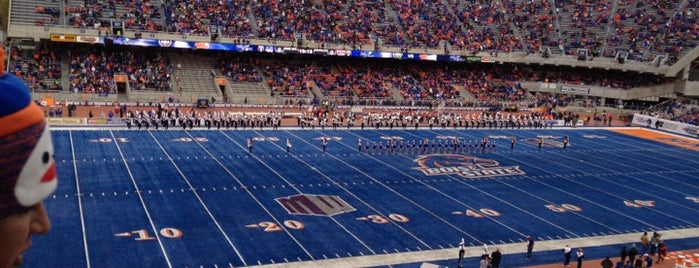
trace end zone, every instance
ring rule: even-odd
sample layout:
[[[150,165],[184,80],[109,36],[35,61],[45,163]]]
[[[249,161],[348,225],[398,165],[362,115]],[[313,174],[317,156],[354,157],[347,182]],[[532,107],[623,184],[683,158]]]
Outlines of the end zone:
[[[699,151],[699,140],[686,137],[679,135],[671,134],[659,131],[640,128],[619,128],[615,129],[610,129],[610,131],[636,137],[654,141],[683,148],[692,150]]]

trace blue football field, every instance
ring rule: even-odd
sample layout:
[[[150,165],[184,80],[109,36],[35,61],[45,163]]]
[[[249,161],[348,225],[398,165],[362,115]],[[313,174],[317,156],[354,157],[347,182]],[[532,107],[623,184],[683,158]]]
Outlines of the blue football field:
[[[53,227],[48,235],[33,238],[33,247],[25,255],[26,267],[235,267],[302,263],[306,266],[325,266],[322,261],[359,266],[349,260],[374,257],[383,260],[370,266],[394,266],[396,254],[414,255],[455,249],[462,238],[468,246],[521,244],[529,234],[538,242],[600,237],[658,231],[667,232],[699,227],[699,146],[691,139],[682,147],[604,129],[527,129],[513,130],[491,129],[432,129],[301,130],[297,129],[263,130],[95,130],[59,129],[52,132],[59,178],[58,190],[45,201]],[[462,145],[487,137],[496,144],[494,150],[447,149],[446,145],[457,137]],[[412,148],[412,142],[427,139],[437,142],[425,151]],[[392,139],[398,143],[395,150],[384,148]],[[247,139],[253,138],[252,154],[248,152]],[[570,145],[562,149],[564,136],[570,137]],[[510,150],[511,136],[517,137],[517,145]],[[509,266],[522,266],[520,257]],[[421,265],[412,261],[399,267]],[[286,138],[293,144],[286,153]],[[359,138],[363,141],[361,151],[357,150]],[[536,140],[545,139],[540,150]],[[323,153],[322,138],[328,139]]]

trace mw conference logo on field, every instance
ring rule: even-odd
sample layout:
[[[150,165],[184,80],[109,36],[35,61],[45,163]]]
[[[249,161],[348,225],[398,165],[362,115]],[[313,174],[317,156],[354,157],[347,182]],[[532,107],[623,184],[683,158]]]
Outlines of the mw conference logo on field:
[[[500,166],[498,162],[494,160],[474,157],[465,155],[451,154],[432,154],[419,157],[413,161],[418,163],[419,167],[415,168],[421,171],[426,175],[430,176],[439,175],[458,175],[465,178],[469,178],[473,179],[478,178],[507,176],[524,175],[525,173],[517,166]]]

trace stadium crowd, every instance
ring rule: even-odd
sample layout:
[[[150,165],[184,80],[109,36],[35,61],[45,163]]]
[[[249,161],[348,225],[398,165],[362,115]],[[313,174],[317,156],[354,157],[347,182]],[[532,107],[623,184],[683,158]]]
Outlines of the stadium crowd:
[[[618,51],[628,53],[629,60],[650,61],[657,55],[666,55],[668,64],[674,63],[685,53],[696,46],[699,32],[696,9],[699,1],[656,0],[580,1],[567,0],[555,1],[522,1],[508,0],[500,2],[455,0],[447,1],[418,0],[402,1],[391,0],[379,1],[276,1],[268,0],[251,2],[202,0],[198,1],[168,0],[158,4],[149,0],[123,0],[103,2],[92,0],[84,0],[76,4],[70,0],[61,14],[55,4],[38,5],[33,12],[50,15],[49,19],[36,19],[38,24],[61,24],[66,21],[67,26],[82,28],[108,27],[112,19],[121,19],[126,29],[141,32],[154,32],[163,31],[181,35],[208,35],[213,27],[219,28],[222,36],[236,38],[255,38],[273,40],[295,40],[300,35],[319,44],[339,44],[357,46],[376,44],[407,49],[438,48],[444,47],[469,53],[488,52],[493,54],[515,52],[536,53],[547,47],[561,54],[576,55],[579,49],[588,49],[593,57],[615,57]],[[66,16],[68,20],[61,20],[61,16]]]
[[[311,88],[317,87],[325,98],[344,98],[354,101],[365,99],[384,99],[388,101],[407,102],[430,100],[470,100],[470,96],[484,106],[497,106],[504,102],[530,101],[530,96],[519,84],[524,81],[578,85],[597,86],[618,89],[626,89],[668,83],[670,78],[630,72],[599,72],[589,69],[538,66],[512,65],[420,62],[415,61],[379,60],[368,61],[352,58],[312,57],[290,57],[262,54],[238,54],[213,56],[194,51],[185,53],[195,58],[214,57],[211,69],[216,70],[233,82],[265,82],[274,95],[297,97],[309,96]],[[62,88],[74,93],[114,93],[115,89],[113,78],[114,74],[127,74],[131,90],[171,91],[173,86],[171,79],[175,63],[170,58],[170,52],[153,49],[137,49],[125,47],[75,46],[58,46],[51,44],[34,51],[24,51],[18,48],[12,50],[15,61],[14,72],[35,90],[58,90],[66,69],[70,86]],[[56,83],[39,86],[38,82],[48,78]],[[67,68],[60,68],[63,57],[67,59]]]
[[[154,51],[147,50],[115,49],[105,50],[95,47],[67,51],[70,69],[69,75],[70,85],[69,90],[74,93],[82,92],[95,93],[115,93],[114,74],[125,74],[128,78],[131,90],[143,90],[148,89],[160,91],[171,91],[170,79],[173,67],[168,58],[160,55]]]
[[[61,90],[61,86],[60,82],[62,71],[61,54],[53,50],[44,47],[33,50],[25,50],[14,46],[9,56],[13,64],[10,67],[10,72],[25,82],[30,90],[46,90],[50,91]]]
[[[687,124],[699,126],[699,106],[695,104],[691,104],[687,102],[687,99],[672,99],[660,104],[655,106],[648,110],[648,113],[659,118],[685,123]]]

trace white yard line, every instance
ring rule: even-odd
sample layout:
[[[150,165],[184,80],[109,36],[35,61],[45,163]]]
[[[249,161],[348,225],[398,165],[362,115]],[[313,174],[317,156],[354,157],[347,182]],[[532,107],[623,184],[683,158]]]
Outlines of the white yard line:
[[[91,267],[89,254],[89,250],[87,242],[87,237],[85,225],[85,221],[83,209],[82,204],[82,196],[77,166],[77,162],[76,158],[74,145],[73,141],[72,132],[69,131],[69,137],[70,141],[72,158],[74,173],[76,184],[77,198],[79,210],[81,226],[83,243],[85,253],[86,265],[87,268]]]
[[[160,237],[160,233],[156,227],[151,215],[146,205],[142,194],[134,178],[134,176],[118,143],[116,138],[111,130],[109,130],[110,135],[115,144],[120,155],[123,163],[127,171],[135,189],[150,224],[153,232],[160,247],[168,267],[172,268],[173,267]]]

